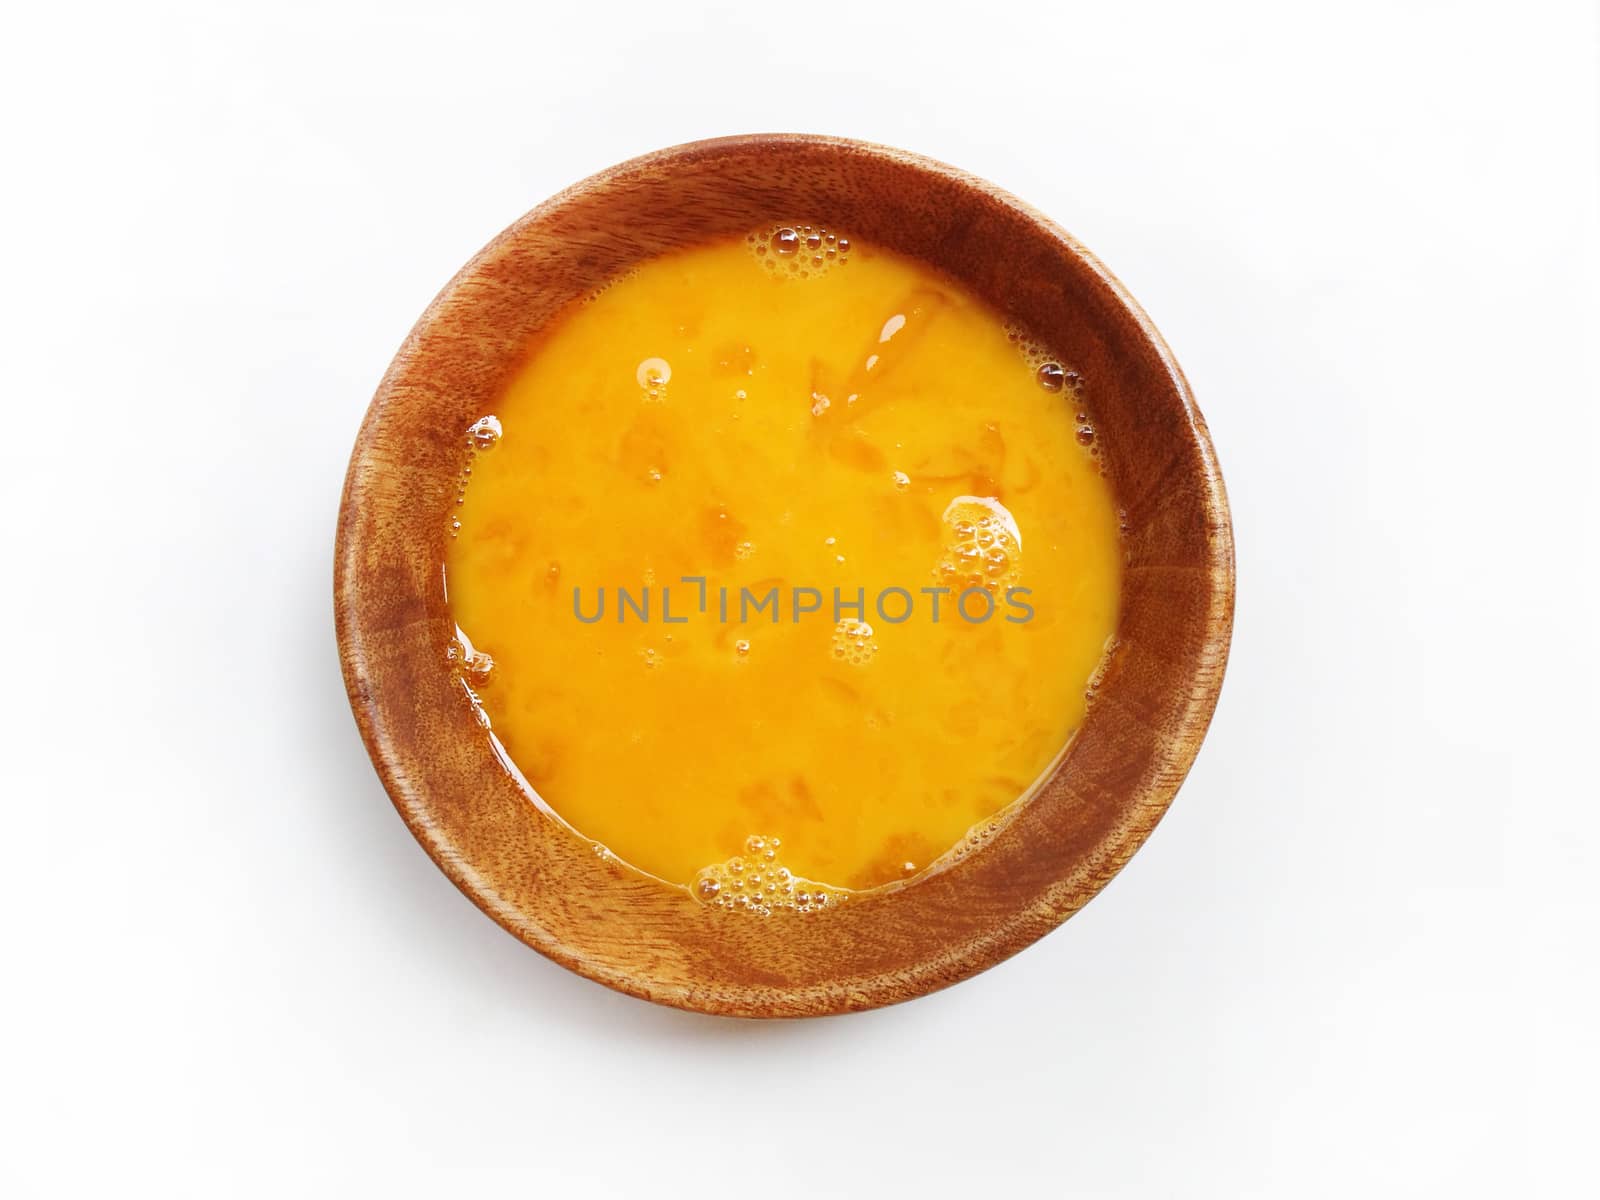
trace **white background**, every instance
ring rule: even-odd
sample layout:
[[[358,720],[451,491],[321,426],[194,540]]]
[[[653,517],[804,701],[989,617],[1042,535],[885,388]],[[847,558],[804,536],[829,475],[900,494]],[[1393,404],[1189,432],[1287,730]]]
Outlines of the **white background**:
[[[8,679],[1,701],[0,1191],[10,1196],[539,1194],[900,1196],[1010,1191],[1116,1197],[1596,1195],[1597,702],[1597,16],[1590,4],[807,5],[278,3],[28,5],[9,10],[0,42],[0,332]],[[333,527],[344,465],[367,399],[406,330],[441,284],[489,237],[551,192],[634,153],[698,137],[761,130],[825,131],[900,145],[973,169],[1060,219],[1117,271],[1171,340],[1209,419],[1234,503],[1240,588],[1232,665],[1209,741],[1171,814],[1123,874],[1078,917],[1021,956],[958,988],[892,1010],[796,1025],[727,1022],[651,1007],[565,973],[502,933],[435,871],[394,814],[360,746],[337,671],[330,598]]]

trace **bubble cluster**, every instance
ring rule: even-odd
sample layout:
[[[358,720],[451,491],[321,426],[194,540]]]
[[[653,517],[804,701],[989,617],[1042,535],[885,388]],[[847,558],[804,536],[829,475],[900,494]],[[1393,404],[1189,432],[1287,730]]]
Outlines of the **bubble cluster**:
[[[664,358],[650,357],[641,361],[636,368],[636,381],[644,393],[644,398],[653,401],[664,399],[667,384],[671,378],[672,371],[670,365]]]
[[[1020,578],[1022,548],[1020,531],[1012,514],[997,499],[962,495],[953,500],[944,511],[945,546],[932,574],[940,584],[957,592],[978,588],[993,594],[1016,584]]]
[[[464,441],[466,454],[462,467],[457,476],[457,483],[454,501],[457,506],[465,504],[466,490],[473,471],[473,461],[478,454],[490,451],[497,445],[503,434],[501,423],[495,415],[486,415],[471,424],[467,429]],[[457,537],[461,528],[460,520],[453,517],[448,528],[452,539]]]
[[[1014,804],[972,826],[958,843],[938,859],[929,869],[934,870],[961,860],[985,847],[1009,821],[1018,806]]]
[[[1018,323],[1008,322],[1005,328],[1008,340],[1014,344],[1033,373],[1036,382],[1044,390],[1055,393],[1079,394],[1082,390],[1083,382],[1080,372],[1065,364],[1048,349],[1043,342]]]
[[[784,276],[807,277],[820,274],[835,265],[848,263],[851,240],[821,226],[795,224],[776,226],[747,235],[746,240],[753,252],[769,271]]]
[[[1007,339],[1015,345],[1034,374],[1039,385],[1049,391],[1060,391],[1077,388],[1082,383],[1079,373],[1061,362],[1039,338],[1018,322],[1006,322],[1005,329]]]
[[[867,665],[879,650],[872,625],[854,618],[843,618],[835,625],[832,641],[832,655],[836,659],[855,666]]]
[[[1086,702],[1093,704],[1109,670],[1118,643],[1114,636],[1108,640],[1102,657],[1087,681],[1084,695]]]
[[[834,907],[845,900],[847,894],[844,890],[796,877],[779,859],[781,840],[776,837],[756,835],[747,839],[743,854],[702,869],[690,889],[691,895],[710,907],[741,912],[755,916],[769,916],[776,912],[815,913]]]
[[[591,303],[623,281],[634,277],[639,274],[638,268],[634,267],[622,272],[603,283],[586,294],[583,298],[583,303]]]
[[[1097,455],[1096,433],[1087,413],[1082,411],[1084,383],[1081,374],[1055,357],[1023,327],[1013,322],[1006,325],[1007,339],[1014,343],[1033,372],[1035,380],[1043,390],[1073,398],[1081,409],[1076,414],[1075,436],[1079,444],[1089,449],[1090,455]]]

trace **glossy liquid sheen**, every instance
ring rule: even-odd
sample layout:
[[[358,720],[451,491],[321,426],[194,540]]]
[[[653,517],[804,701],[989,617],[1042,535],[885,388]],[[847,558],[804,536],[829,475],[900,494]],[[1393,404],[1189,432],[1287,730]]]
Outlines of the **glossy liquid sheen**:
[[[1122,559],[1117,515],[1074,376],[952,281],[900,256],[801,224],[651,260],[565,315],[538,344],[491,414],[466,433],[467,463],[446,566],[449,604],[462,634],[456,665],[509,760],[543,804],[610,853],[711,903],[754,911],[811,910],[914,875],[954,852],[1031,788],[1070,741],[1117,624]]]

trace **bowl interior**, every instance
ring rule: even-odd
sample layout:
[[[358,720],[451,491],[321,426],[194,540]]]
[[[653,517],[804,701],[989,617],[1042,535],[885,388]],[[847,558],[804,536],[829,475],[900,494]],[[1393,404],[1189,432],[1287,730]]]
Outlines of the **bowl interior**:
[[[733,138],[663,151],[609,170],[551,199],[500,235],[443,290],[409,336],[379,388],[354,449],[340,515],[334,590],[341,656],[354,711],[372,757],[399,812],[438,865],[489,915],[540,952],[596,980],[648,999],[711,1012],[768,1016],[813,1015],[897,1002],[959,980],[1026,946],[1082,906],[1134,852],[1164,812],[1194,757],[1217,698],[1231,629],[1234,557],[1225,495],[1205,427],[1166,345],[1117,282],[1063,231],[1013,198],[963,172],[898,151],[824,137]],[[1126,516],[1123,608],[1117,646],[1086,721],[1053,776],[982,849],[905,887],[817,914],[749,918],[714,910],[605,858],[530,801],[500,764],[445,658],[453,632],[441,569],[466,426],[490,410],[531,340],[565,306],[639,260],[678,247],[780,221],[818,221],[933,264],[1039,335],[1083,375],[1107,470]]]

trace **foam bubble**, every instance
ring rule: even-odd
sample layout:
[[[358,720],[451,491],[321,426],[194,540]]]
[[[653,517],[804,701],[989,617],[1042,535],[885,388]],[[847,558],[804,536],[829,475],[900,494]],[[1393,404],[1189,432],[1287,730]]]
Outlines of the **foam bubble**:
[[[1034,374],[1036,382],[1048,392],[1076,391],[1083,385],[1080,374],[1051,351],[1046,344],[1023,325],[1011,320],[1004,327],[1008,340],[1015,345]]]
[[[605,293],[623,281],[633,278],[639,273],[637,266],[622,272],[599,285],[584,296],[582,302],[586,304],[594,302]]]
[[[484,452],[491,450],[496,446],[503,433],[501,422],[495,415],[486,415],[471,425],[468,430],[469,448],[475,451]]]
[[[754,916],[769,916],[777,912],[812,913],[823,911],[845,901],[849,893],[845,890],[795,876],[780,859],[781,839],[771,836],[753,835],[746,840],[743,854],[701,869],[689,890],[691,895],[709,907],[739,912]]]
[[[854,618],[844,618],[837,622],[832,639],[832,654],[835,659],[855,666],[864,666],[872,660],[879,648],[872,625]]]
[[[797,223],[776,225],[747,235],[745,241],[757,259],[772,273],[800,279],[820,277],[835,265],[842,265],[849,260],[850,239],[840,236],[819,225]]]
[[[1044,391],[1072,398],[1081,410],[1083,404],[1084,381],[1080,373],[1051,353],[1041,340],[1035,337],[1023,326],[1015,322],[1008,322],[1005,327],[1008,340],[1014,344],[1033,373],[1036,382]],[[1093,448],[1095,434],[1086,412],[1078,410],[1076,436],[1081,446]]]
[[[476,649],[465,633],[458,627],[446,650],[447,661],[471,690],[481,689],[490,684],[495,664],[494,659],[487,653]]]
[[[472,464],[478,454],[490,452],[498,443],[503,433],[501,422],[493,414],[483,416],[469,426],[464,439],[466,452],[465,460],[457,477],[454,504],[459,507],[465,504],[467,487],[473,471]],[[461,527],[459,519],[452,518],[448,528],[451,539],[457,538]]]
[[[672,375],[671,366],[664,358],[650,357],[641,361],[636,368],[636,381],[645,393],[645,398],[653,401],[662,399]]]
[[[959,496],[949,503],[942,518],[945,529],[945,545],[933,573],[940,584],[958,592],[977,587],[993,594],[1016,584],[1020,578],[1022,555],[1022,537],[1014,516],[998,500],[991,497]]]

